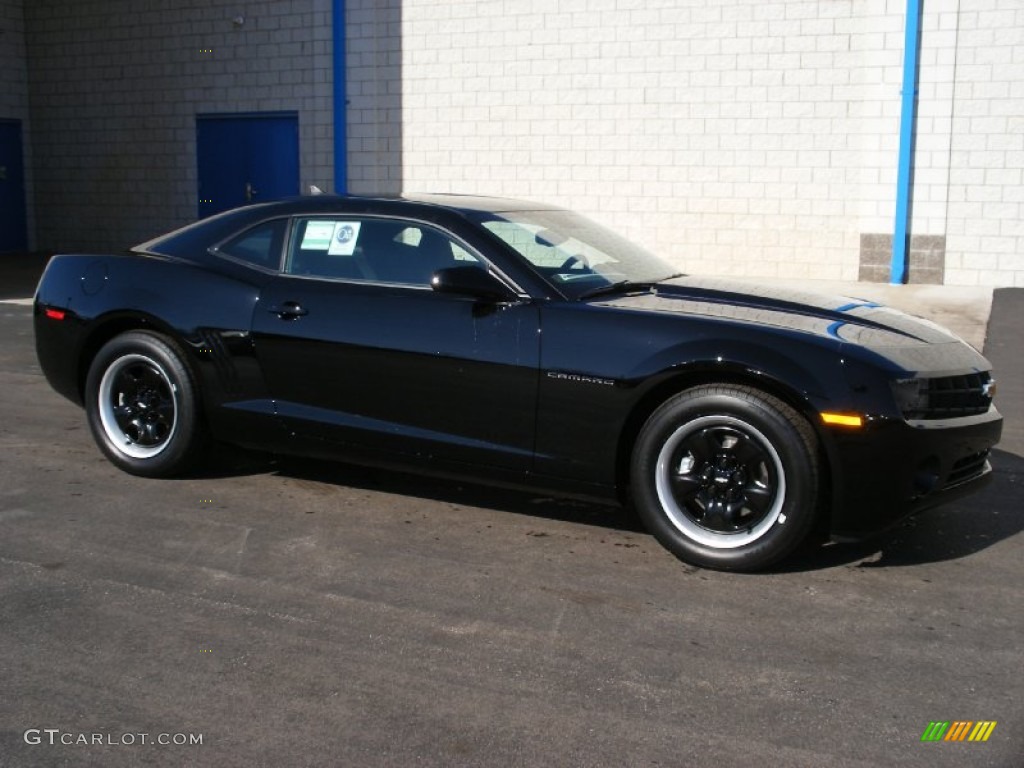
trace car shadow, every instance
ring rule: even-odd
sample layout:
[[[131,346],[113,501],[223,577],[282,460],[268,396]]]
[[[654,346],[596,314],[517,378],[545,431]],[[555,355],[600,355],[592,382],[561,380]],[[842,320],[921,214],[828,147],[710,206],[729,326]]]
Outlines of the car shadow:
[[[879,536],[856,544],[831,544],[814,548],[805,548],[779,565],[773,572],[794,572],[818,570],[847,565],[865,568],[901,567],[959,559],[975,554],[1024,531],[1024,516],[1021,512],[1021,485],[1024,480],[1024,457],[997,449],[992,455],[993,477],[991,483],[974,495],[921,513]]]
[[[643,532],[642,524],[631,509],[548,494],[420,474],[348,464],[344,462],[250,452],[230,446],[218,447],[214,460],[192,475],[195,480],[261,474],[274,474],[293,479],[312,481],[341,487],[395,494],[447,503],[498,510],[557,521],[584,524],[626,532]]]
[[[770,570],[774,573],[798,573],[851,565],[864,568],[899,567],[959,559],[976,553],[1024,531],[1024,514],[1020,513],[1021,485],[1024,481],[1024,457],[995,449],[992,460],[994,469],[992,482],[976,494],[941,507],[928,510],[871,539],[852,544],[808,544]],[[203,479],[254,474],[272,474],[348,488],[389,493],[447,503],[498,510],[555,521],[577,523],[631,533],[645,533],[642,524],[633,509],[520,490],[383,469],[369,468],[340,462],[264,454],[231,448],[218,451],[216,460],[192,477]]]

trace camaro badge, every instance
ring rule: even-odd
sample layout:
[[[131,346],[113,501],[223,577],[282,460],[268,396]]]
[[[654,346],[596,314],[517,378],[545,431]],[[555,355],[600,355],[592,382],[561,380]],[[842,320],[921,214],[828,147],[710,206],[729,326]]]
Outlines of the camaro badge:
[[[550,371],[546,372],[548,378],[579,383],[597,384],[608,386],[615,386],[615,381],[581,374],[572,373],[557,371]]]

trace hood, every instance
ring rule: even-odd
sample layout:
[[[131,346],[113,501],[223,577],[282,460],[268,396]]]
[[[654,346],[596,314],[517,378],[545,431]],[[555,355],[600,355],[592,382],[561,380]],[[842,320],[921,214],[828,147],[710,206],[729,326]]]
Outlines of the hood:
[[[987,361],[971,347],[947,330],[931,322],[867,300],[841,296],[828,296],[784,288],[717,278],[682,277],[659,283],[650,293],[612,297],[604,304],[625,309],[690,315],[804,333],[823,339],[869,349],[910,370],[934,369],[939,359],[938,346],[945,365],[976,369],[989,367]]]
[[[616,297],[604,303],[612,305],[652,311],[685,313],[826,335],[835,339],[864,346],[899,346],[918,343],[934,344],[958,341],[956,337],[938,325],[871,301],[843,296],[830,296],[727,279],[682,277],[660,283],[648,294]]]

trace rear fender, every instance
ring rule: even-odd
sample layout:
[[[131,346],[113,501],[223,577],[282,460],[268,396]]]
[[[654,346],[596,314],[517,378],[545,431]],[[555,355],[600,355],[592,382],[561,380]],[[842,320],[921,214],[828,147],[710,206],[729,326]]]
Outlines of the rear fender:
[[[185,361],[199,381],[207,410],[227,400],[266,397],[261,374],[253,356],[249,330],[259,291],[255,285],[181,261],[151,256],[70,256],[54,256],[43,276],[36,297],[37,349],[42,367],[56,390],[80,402],[86,373],[100,347],[116,335],[132,329],[148,328],[172,338],[185,354]],[[66,312],[65,320],[58,322],[45,318],[46,307],[58,307]]]

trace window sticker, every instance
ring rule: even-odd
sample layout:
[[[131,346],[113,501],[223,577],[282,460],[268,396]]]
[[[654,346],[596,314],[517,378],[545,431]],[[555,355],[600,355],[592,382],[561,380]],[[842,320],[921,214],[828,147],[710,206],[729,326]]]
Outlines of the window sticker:
[[[328,255],[336,255],[349,256],[353,255],[358,239],[361,223],[359,222],[337,222],[333,231],[329,249],[328,250]]]
[[[300,249],[305,250],[320,250],[325,251],[329,249],[332,243],[332,238],[335,228],[335,222],[327,221],[308,221],[303,239],[300,245]]]

